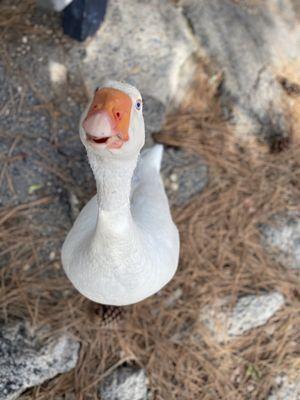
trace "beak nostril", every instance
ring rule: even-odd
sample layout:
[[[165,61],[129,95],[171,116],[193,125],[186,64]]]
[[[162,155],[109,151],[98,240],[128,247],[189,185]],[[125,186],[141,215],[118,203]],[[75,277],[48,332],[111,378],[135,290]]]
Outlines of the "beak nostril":
[[[120,120],[121,118],[121,114],[118,110],[116,113],[115,111],[115,115],[116,119]]]

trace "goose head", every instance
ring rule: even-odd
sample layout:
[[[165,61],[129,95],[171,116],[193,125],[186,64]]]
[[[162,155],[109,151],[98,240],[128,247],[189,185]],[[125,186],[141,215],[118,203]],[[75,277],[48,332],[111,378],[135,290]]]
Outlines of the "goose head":
[[[126,83],[108,80],[100,87],[96,88],[94,95],[84,112],[81,118],[80,125],[80,137],[82,142],[86,148],[88,153],[92,152],[94,155],[98,155],[102,158],[130,158],[138,155],[145,142],[145,132],[143,115],[142,110],[142,98],[140,92],[134,87]]]

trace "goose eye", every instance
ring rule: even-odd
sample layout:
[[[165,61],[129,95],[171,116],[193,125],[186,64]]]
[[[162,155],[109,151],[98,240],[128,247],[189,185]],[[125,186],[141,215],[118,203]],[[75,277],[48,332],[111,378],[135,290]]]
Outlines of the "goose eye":
[[[137,100],[135,106],[137,110],[141,110],[142,106],[142,101],[141,100]]]

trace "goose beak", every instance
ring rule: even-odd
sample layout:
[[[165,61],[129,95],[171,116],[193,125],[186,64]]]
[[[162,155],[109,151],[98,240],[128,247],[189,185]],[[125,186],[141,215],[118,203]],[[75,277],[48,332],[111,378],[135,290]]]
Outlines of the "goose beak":
[[[116,89],[110,88],[103,88],[96,91],[91,105],[88,111],[87,115],[82,124],[84,130],[86,135],[86,139],[91,145],[99,147],[106,147],[110,149],[123,147],[124,142],[129,141],[129,131],[130,117],[132,102],[131,98],[126,94]]]

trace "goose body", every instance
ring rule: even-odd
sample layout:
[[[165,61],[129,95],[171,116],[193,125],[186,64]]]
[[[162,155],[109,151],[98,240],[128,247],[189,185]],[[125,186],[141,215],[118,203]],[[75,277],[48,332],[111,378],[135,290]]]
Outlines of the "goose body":
[[[177,268],[179,253],[179,235],[171,216],[168,201],[160,174],[160,170],[163,148],[160,144],[139,154],[144,142],[144,127],[142,113],[135,103],[142,100],[139,92],[131,86],[123,83],[108,81],[104,86],[108,94],[106,98],[100,88],[101,96],[90,104],[83,116],[80,126],[80,136],[86,148],[90,164],[94,174],[97,186],[97,194],[85,205],[67,236],[62,249],[62,261],[65,272],[73,284],[84,296],[98,303],[113,305],[126,305],[138,302],[159,291],[173,276]],[[128,124],[128,135],[123,135],[119,132],[116,138],[112,136],[110,124],[100,109],[99,114],[88,113],[93,107],[93,102],[104,103],[107,110],[111,92],[119,96],[118,92],[124,93],[132,102]],[[124,110],[129,109],[124,106],[120,108],[120,116]],[[111,104],[118,104],[117,97]],[[106,140],[98,139],[103,137],[110,137]],[[122,143],[115,144],[119,139]],[[122,121],[124,127],[126,121]]]

